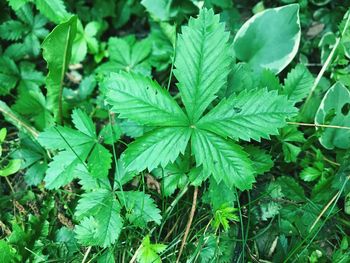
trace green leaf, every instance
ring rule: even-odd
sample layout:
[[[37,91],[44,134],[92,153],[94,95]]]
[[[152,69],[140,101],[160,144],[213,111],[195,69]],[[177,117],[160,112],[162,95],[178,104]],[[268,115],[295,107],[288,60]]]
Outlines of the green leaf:
[[[227,43],[229,38],[229,33],[225,31],[225,25],[219,22],[220,17],[214,14],[213,10],[202,9],[197,19],[190,18],[188,26],[182,28],[182,33],[178,37],[174,73],[179,83],[177,85],[180,91],[181,97],[191,122],[196,122],[211,102],[215,99],[215,95],[225,84],[227,76],[229,72],[229,67],[232,59],[229,55],[229,47]]]
[[[5,263],[21,262],[20,261],[20,256],[16,250],[16,249],[12,247],[9,243],[4,240],[0,240],[0,262]]]
[[[244,150],[248,153],[250,158],[252,161],[253,167],[256,173],[258,174],[262,174],[268,171],[273,167],[274,163],[272,160],[272,156],[267,153],[263,150],[259,148],[252,145],[248,145],[250,146],[244,148]]]
[[[350,115],[349,111],[350,107],[350,91],[344,86],[341,83],[337,82],[327,92],[324,96],[318,109],[315,118],[315,124],[341,126],[350,127]],[[343,129],[325,128],[319,140],[322,145],[327,149],[333,149],[335,148],[346,149],[350,148],[350,130]],[[329,120],[330,116],[328,115],[334,115],[335,116],[331,116],[331,120]]]
[[[160,214],[161,211],[158,209],[152,198],[148,195],[142,192],[138,191],[125,191],[121,192],[117,192],[118,197],[122,204],[125,208],[127,212],[126,216],[131,224],[141,227],[146,227],[148,222],[155,222],[156,224],[160,224],[162,218]]]
[[[171,127],[167,128],[160,128],[147,133],[130,144],[123,155],[123,160],[125,163],[128,170],[142,171],[147,168],[150,172],[159,165],[165,167],[170,162],[174,162],[180,153],[184,153],[191,134],[191,129],[184,127]]]
[[[282,144],[282,148],[284,156],[284,160],[287,162],[296,162],[297,158],[297,157],[301,151],[301,147],[294,144],[297,142],[301,143],[305,142],[304,134],[300,131],[298,130],[296,126],[286,126],[280,130],[280,134],[278,137]]]
[[[142,245],[138,254],[137,255],[137,259],[139,263],[151,263],[149,262],[156,263],[160,263],[162,262],[160,256],[157,254],[159,254],[165,250],[167,246],[163,244],[151,244],[149,235],[147,235],[142,242]]]
[[[292,200],[299,202],[301,201],[305,201],[305,194],[303,189],[297,182],[294,178],[285,176],[281,176],[276,179],[276,183],[281,187],[281,190],[284,196],[289,199]]]
[[[19,159],[11,159],[5,167],[0,168],[0,176],[5,177],[16,173],[20,170],[22,161]]]
[[[260,71],[264,68],[268,68],[277,74],[283,70],[292,60],[296,55],[299,45],[301,33],[300,29],[299,12],[299,4],[292,4],[281,7],[268,9],[255,15],[244,24],[237,33],[234,40],[234,48],[237,58],[250,64],[255,70]]]
[[[66,127],[58,126],[54,126],[56,127],[51,127],[47,129],[39,135],[38,140],[40,144],[44,147],[48,149],[70,149],[73,147],[85,144],[89,144],[94,143],[94,139],[78,131]]]
[[[151,66],[148,60],[151,58],[152,48],[152,43],[149,38],[138,41],[131,35],[131,36],[123,38],[117,38],[113,37],[109,38],[108,45],[109,61],[101,65],[97,70],[97,72],[107,74],[107,75],[111,72],[119,73],[121,71],[131,72],[138,73],[145,75],[150,75],[151,71]]]
[[[14,61],[8,57],[6,56],[1,56],[0,59],[0,95],[5,95],[9,93],[16,85],[18,81],[20,78],[20,73]]]
[[[119,74],[113,74],[106,80],[105,84],[107,89],[107,101],[113,106],[112,111],[119,113],[121,118],[127,118],[141,124],[155,126],[185,126],[188,122],[187,118],[182,110],[166,90],[161,87],[154,81],[149,78],[137,74],[129,73],[121,73]]]
[[[112,156],[108,150],[101,145],[100,144],[96,144],[96,145],[92,151],[88,159],[88,165],[87,163],[90,172],[93,177],[99,178],[103,178],[108,176],[108,172],[111,167],[112,160]]]
[[[304,168],[300,174],[300,178],[305,181],[308,182],[314,181],[322,175],[322,170],[321,170],[317,167],[306,167],[305,170]]]
[[[278,135],[278,128],[283,127],[286,123],[285,119],[293,115],[296,111],[291,102],[289,102],[285,96],[278,95],[277,91],[269,91],[265,89],[256,90],[244,91],[237,95],[233,94],[228,99],[224,99],[213,109],[206,115],[200,119],[196,126],[201,129],[211,131],[225,137],[237,138],[248,141],[251,139],[258,141],[262,138],[268,139],[270,135]]]
[[[40,12],[42,14],[46,17],[51,21],[57,24],[58,24],[64,21],[69,17],[69,13],[66,10],[66,8],[63,1],[61,0],[49,0],[51,1],[43,0],[35,0],[36,6],[37,8]]]
[[[111,191],[103,189],[99,189],[95,191],[83,194],[81,199],[79,199],[78,205],[76,208],[75,216],[83,220],[80,223],[75,229],[75,233],[77,234],[77,239],[84,245],[97,245],[105,248],[115,243],[118,238],[123,226],[123,220],[119,214],[120,210],[120,205]]]
[[[32,90],[24,89],[20,91],[18,98],[12,108],[17,112],[30,118],[34,121],[36,127],[41,130],[45,128],[53,125],[53,118],[52,116],[46,107],[46,100],[40,89],[36,88]]]
[[[81,132],[93,138],[96,138],[96,133],[95,128],[96,130],[94,123],[93,123],[91,118],[84,112],[80,109],[74,109],[72,115],[72,121],[74,124],[75,128],[79,130]]]
[[[297,66],[288,73],[287,77],[284,82],[284,85],[283,94],[287,95],[289,99],[295,103],[296,103],[304,99],[309,93],[312,87],[314,80],[313,76],[312,75],[307,68],[307,67],[302,64],[298,64]]]
[[[87,173],[86,168],[83,162],[93,145],[90,144],[86,144],[79,147],[75,147],[74,152],[69,150],[59,152],[53,159],[49,164],[49,168],[47,169],[46,174],[44,179],[45,183],[45,187],[48,189],[57,189],[71,182],[73,179],[78,177],[82,173]]]
[[[62,97],[64,76],[70,61],[72,45],[76,32],[77,16],[73,16],[66,22],[62,23],[54,28],[52,32],[46,37],[42,45],[43,51],[43,56],[48,65],[49,72],[46,79],[48,107],[54,112],[54,116],[58,122],[62,122]],[[47,1],[42,1],[46,3]]]
[[[8,3],[14,11],[17,11],[19,9],[28,2],[31,0],[7,0]]]
[[[17,40],[23,37],[23,35],[26,31],[27,30],[23,23],[19,22],[21,21],[12,20],[8,20],[0,25],[0,38],[5,39],[3,40],[8,40],[12,41]]]
[[[219,184],[222,180],[229,188],[236,187],[242,190],[251,189],[253,181],[255,183],[254,172],[251,161],[249,159],[247,153],[243,151],[241,147],[228,140],[226,140],[210,132],[197,129],[192,132],[192,151],[195,157],[197,166],[202,165],[204,173],[212,175]]]

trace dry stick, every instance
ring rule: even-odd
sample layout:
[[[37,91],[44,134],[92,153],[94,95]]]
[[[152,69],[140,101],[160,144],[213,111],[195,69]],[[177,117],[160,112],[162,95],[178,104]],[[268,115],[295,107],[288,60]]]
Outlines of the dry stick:
[[[131,259],[129,263],[134,263],[136,261],[138,254],[142,247],[142,242],[141,244],[136,251]]]
[[[301,111],[303,112],[308,102],[311,98],[321,79],[328,67],[331,62],[335,52],[339,44],[341,39],[346,31],[348,26],[349,26],[350,16],[350,14],[348,14],[347,20],[344,27],[343,31],[341,32],[341,36],[338,37],[330,53],[320,71],[315,80],[307,98],[306,99],[303,107]]]
[[[306,123],[298,122],[287,122],[287,124],[296,125],[304,126],[317,127],[331,128],[340,129],[345,129],[350,130],[350,127],[346,126],[329,125],[321,124]]]
[[[340,196],[341,192],[339,191],[328,203],[321,212],[314,222],[310,228],[309,232],[311,232],[316,225],[323,215],[334,201],[335,201],[339,194]]]
[[[85,263],[89,254],[91,250],[92,246],[89,246],[87,250],[84,255],[84,257],[82,261],[82,263]]]
[[[189,217],[185,231],[182,241],[178,257],[176,263],[178,263],[180,262],[180,258],[182,254],[184,247],[185,246],[187,237],[189,233],[192,222],[194,215],[196,207],[197,202],[198,188],[199,187],[195,187],[193,195],[193,200],[191,209]]]

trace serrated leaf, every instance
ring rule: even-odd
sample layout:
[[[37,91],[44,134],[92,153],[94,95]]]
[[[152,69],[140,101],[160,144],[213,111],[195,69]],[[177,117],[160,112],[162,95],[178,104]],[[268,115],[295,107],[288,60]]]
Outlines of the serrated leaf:
[[[251,189],[253,181],[255,183],[254,172],[251,162],[248,157],[247,153],[243,151],[241,147],[228,140],[226,140],[210,132],[197,129],[192,132],[192,151],[195,157],[197,166],[202,165],[204,173],[212,175],[219,184],[222,180],[229,188],[236,187],[242,190]]]
[[[36,6],[37,8],[40,12],[42,14],[46,17],[51,21],[57,24],[58,24],[64,21],[69,17],[69,13],[66,10],[66,8],[63,1],[61,0],[49,0],[51,1],[43,0],[35,0]]]
[[[80,174],[86,172],[86,168],[83,162],[93,145],[91,144],[85,144],[79,147],[75,147],[74,152],[70,150],[62,151],[57,154],[49,164],[44,180],[45,182],[45,187],[48,189],[57,189],[69,183]]]
[[[202,129],[208,130],[226,137],[237,138],[248,141],[251,139],[258,141],[262,138],[268,139],[270,135],[278,135],[278,128],[283,127],[286,123],[286,118],[292,116],[296,111],[291,102],[289,102],[285,96],[278,95],[277,91],[269,91],[265,89],[256,90],[244,91],[237,95],[233,94],[228,99],[224,99],[213,109],[206,115],[200,119],[196,126]]]
[[[174,162],[180,153],[184,153],[192,131],[186,127],[170,127],[168,128],[160,128],[147,133],[130,144],[123,155],[123,160],[125,163],[127,170],[132,170],[141,171],[147,168],[150,172],[159,165],[165,167],[170,162]]]
[[[15,87],[17,83],[20,78],[20,73],[14,61],[8,57],[6,56],[1,56],[0,59],[0,95],[5,95],[9,93],[11,89]]]
[[[120,205],[111,191],[103,189],[99,189],[95,191],[83,194],[81,199],[79,200],[75,215],[79,218],[83,219],[80,224],[76,227],[75,231],[77,235],[77,239],[84,245],[95,245],[105,247],[112,245],[118,238],[123,226],[123,220],[119,214],[120,210]]]
[[[161,87],[154,81],[141,75],[132,73],[122,73],[118,74],[112,74],[105,83],[107,90],[107,101],[113,106],[112,111],[119,113],[121,118],[127,118],[141,124],[155,126],[182,126],[187,124],[188,122],[187,118],[182,110],[168,92]]]
[[[38,140],[40,144],[44,147],[48,149],[70,149],[73,147],[89,143],[94,143],[94,141],[91,137],[84,134],[80,132],[67,127],[55,126],[56,127],[51,127],[47,129],[39,135]]]
[[[97,134],[96,136],[95,126],[90,117],[84,112],[80,109],[74,109],[72,115],[72,121],[74,124],[75,128],[79,130],[81,132],[93,138],[96,138]]]
[[[283,94],[287,95],[289,99],[295,103],[299,102],[300,101],[306,97],[309,93],[312,87],[314,80],[313,76],[312,75],[307,68],[307,67],[302,64],[298,64],[297,66],[288,73],[287,77],[284,82],[284,85]]]
[[[291,200],[294,200],[298,202],[301,201],[305,201],[305,194],[303,189],[297,182],[294,178],[285,176],[281,176],[276,179],[276,183],[280,185],[282,193],[283,193],[285,197]]]
[[[253,165],[254,169],[257,174],[262,174],[268,171],[273,167],[274,163],[272,160],[272,156],[270,155],[265,151],[259,148],[252,145],[248,145],[250,146],[244,148],[244,150],[248,153]]]
[[[111,167],[112,160],[112,156],[108,150],[101,145],[100,144],[96,144],[89,157],[87,163],[90,173],[93,177],[99,178],[103,178],[108,176],[108,172]]]
[[[8,3],[14,11],[17,11],[19,9],[28,2],[31,0],[7,0]]]
[[[159,254],[165,250],[167,246],[163,244],[151,244],[149,235],[147,235],[142,242],[142,245],[138,254],[137,255],[137,259],[139,263],[150,263],[148,262],[156,263],[160,263],[162,262],[160,256],[157,254]]]
[[[19,22],[21,21],[13,20],[8,20],[0,25],[0,38],[4,39],[5,40],[13,40],[11,41],[17,40],[23,37],[23,35],[26,31],[27,30],[23,23]]]
[[[211,102],[215,99],[215,95],[225,84],[231,61],[229,54],[229,48],[227,43],[229,38],[229,33],[225,31],[225,25],[219,22],[220,17],[214,14],[213,10],[202,9],[197,19],[190,18],[188,26],[182,28],[182,34],[178,35],[174,74],[179,82],[177,85],[180,91],[181,97],[191,122],[196,122]]]
[[[316,167],[307,167],[301,171],[300,176],[301,179],[307,182],[313,181],[315,180],[322,175],[322,170],[320,170]]]
[[[141,227],[146,227],[148,222],[155,222],[156,224],[160,224],[162,218],[160,214],[161,211],[158,209],[152,198],[148,195],[142,192],[136,191],[125,191],[121,192],[117,192],[118,197],[122,204],[125,208],[127,212],[126,216],[131,224]]]
[[[292,60],[296,54],[298,49],[301,35],[299,16],[299,4],[292,4],[281,7],[268,9],[255,15],[247,21],[245,23],[236,34],[234,41],[234,48],[237,58],[250,64],[255,70],[260,71],[264,68],[268,68],[277,74],[285,68]]]
[[[76,32],[77,16],[72,16],[68,21],[56,26],[53,30],[45,39],[42,45],[43,51],[43,56],[48,65],[49,72],[46,79],[48,107],[54,112],[54,116],[60,123],[63,117],[62,114],[62,101],[63,83],[66,70],[70,61],[72,45]],[[48,1],[39,0],[46,3]]]

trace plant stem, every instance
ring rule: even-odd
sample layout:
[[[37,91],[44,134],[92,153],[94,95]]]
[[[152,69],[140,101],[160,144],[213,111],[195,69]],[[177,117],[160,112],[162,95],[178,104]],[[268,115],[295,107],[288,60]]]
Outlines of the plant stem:
[[[188,236],[193,219],[195,212],[197,201],[198,189],[197,185],[194,189],[192,206],[191,209],[189,217],[185,231],[180,248],[180,249],[176,263],[179,263],[184,247],[186,243],[186,240]]]

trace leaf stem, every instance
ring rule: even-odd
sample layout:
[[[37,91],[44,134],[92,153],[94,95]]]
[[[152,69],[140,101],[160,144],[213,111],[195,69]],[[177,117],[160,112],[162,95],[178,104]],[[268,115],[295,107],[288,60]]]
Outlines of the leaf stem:
[[[305,126],[316,127],[332,128],[339,129],[345,129],[350,130],[350,127],[346,126],[329,125],[323,124],[304,123],[300,122],[287,122],[288,124],[295,125]]]

